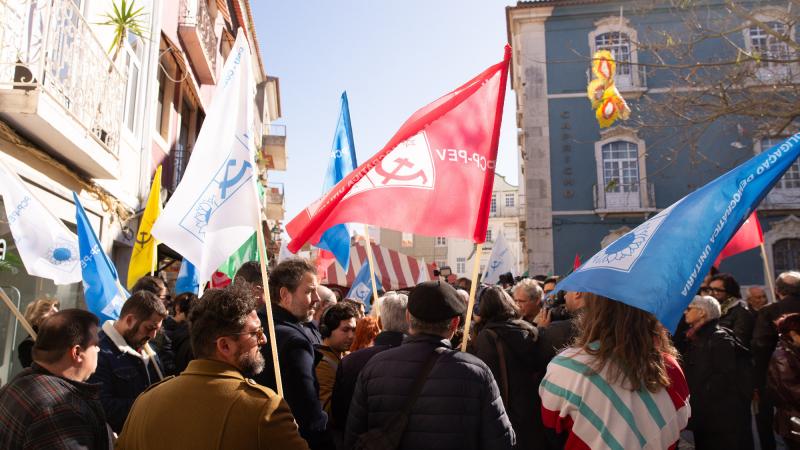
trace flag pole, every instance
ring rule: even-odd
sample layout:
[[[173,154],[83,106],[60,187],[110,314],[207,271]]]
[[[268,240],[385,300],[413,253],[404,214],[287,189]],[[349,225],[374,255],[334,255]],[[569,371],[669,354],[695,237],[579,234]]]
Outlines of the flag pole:
[[[273,363],[274,372],[276,383],[276,390],[279,396],[284,397],[283,393],[282,382],[279,364],[271,301],[268,285],[268,276],[266,266],[267,255],[265,245],[265,240],[263,232],[263,228],[260,222],[256,230],[262,280],[262,286],[264,294],[269,341]]]
[[[373,261],[373,257],[369,232],[369,228],[368,224],[364,224],[366,240],[365,243],[367,253],[370,272],[373,295],[372,305],[374,305],[378,298],[378,294]]]
[[[772,276],[772,272],[770,269],[768,260],[763,239],[760,245],[761,255],[764,266],[765,272],[765,277],[767,284],[769,287],[769,291],[768,295],[771,300],[771,303],[773,303],[777,300],[774,298],[775,294],[774,282]]]
[[[30,324],[25,318],[16,306],[11,300],[8,296],[3,289],[0,289],[0,297],[19,322],[32,338],[35,342],[37,335]]]
[[[158,260],[157,253],[158,245],[158,241],[154,242],[153,254],[151,263],[151,267],[150,276],[154,276],[155,271],[157,268]]]
[[[480,260],[482,252],[483,243],[477,243],[476,246],[475,257],[475,261],[473,265],[472,281],[471,285],[466,317],[464,327],[461,347],[461,351],[466,352],[469,339],[469,333],[475,301],[475,296],[478,283],[478,279],[480,268]]]

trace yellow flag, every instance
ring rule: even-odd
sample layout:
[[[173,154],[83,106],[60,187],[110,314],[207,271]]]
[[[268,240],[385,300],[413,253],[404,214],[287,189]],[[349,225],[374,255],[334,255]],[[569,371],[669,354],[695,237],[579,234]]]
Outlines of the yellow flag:
[[[162,212],[162,206],[160,198],[161,182],[161,175],[162,167],[159,165],[154,176],[146,206],[141,219],[138,231],[135,237],[135,244],[133,249],[128,271],[127,286],[130,290],[136,282],[143,276],[148,275],[155,270],[157,262],[156,257],[157,242],[154,237],[150,234],[151,229],[156,220]]]

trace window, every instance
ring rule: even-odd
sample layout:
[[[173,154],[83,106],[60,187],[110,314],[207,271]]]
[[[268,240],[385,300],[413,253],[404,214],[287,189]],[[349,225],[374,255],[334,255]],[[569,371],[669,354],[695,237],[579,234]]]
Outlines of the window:
[[[617,211],[621,212],[655,207],[655,200],[652,190],[652,186],[646,183],[646,167],[644,159],[646,153],[645,142],[637,137],[634,131],[623,126],[618,126],[601,132],[602,140],[595,143],[595,155],[597,167],[597,183],[595,191],[595,210],[610,212]]]
[[[443,247],[447,246],[447,241],[446,237],[436,237],[435,240],[435,246],[438,247]]]
[[[127,41],[124,44],[123,51],[126,59],[127,77],[128,76],[125,97],[124,122],[129,131],[134,132],[136,124],[137,112],[138,89],[140,78],[140,72],[143,47],[142,39],[129,32]]]
[[[490,213],[496,213],[497,211],[497,207],[496,194],[492,194],[490,206]]]
[[[784,77],[789,74],[790,65],[788,61],[793,58],[792,52],[788,44],[777,37],[756,26],[749,26],[746,30],[746,43],[750,51],[757,57],[766,61],[761,61],[757,71],[756,76],[763,81],[771,80],[777,77]],[[793,38],[793,30],[788,30],[787,25],[783,22],[775,20],[769,20],[765,18],[762,22],[778,35],[789,35],[790,39]]]
[[[800,265],[800,239],[796,238],[785,238],[777,241],[772,245],[773,260],[775,275],[776,276],[783,272],[791,270],[796,270]]]
[[[459,274],[464,274],[466,271],[466,258],[464,257],[457,257],[456,260],[456,273]]]
[[[514,207],[515,205],[515,197],[514,193],[506,193],[505,196],[505,206],[508,207]]]
[[[589,33],[589,45],[593,53],[600,50],[607,50],[612,54],[616,62],[615,84],[621,89],[633,87],[644,87],[645,83],[644,72],[637,69],[638,58],[635,47],[637,40],[637,33],[626,18],[617,15],[601,19],[595,23],[595,29]]]
[[[165,72],[163,67],[159,66],[157,79],[158,85],[157,108],[155,113],[156,115],[156,130],[165,140],[168,136],[168,128],[167,130],[168,116],[165,121],[165,115],[169,113],[165,110],[164,105],[166,101],[166,85],[167,81]]]
[[[604,50],[610,51],[616,62],[616,72],[615,76],[620,83],[625,84],[630,84],[631,76],[631,50],[630,39],[628,34],[616,31],[600,34],[595,37],[595,51]]]
[[[638,162],[638,149],[635,143],[624,141],[615,141],[602,146],[603,176],[603,183],[605,192],[619,193],[622,192],[638,192],[639,185]]]
[[[492,230],[489,228],[488,227],[486,234],[486,240],[487,242],[491,242],[492,240]]]
[[[413,233],[403,232],[402,231],[401,240],[401,247],[404,248],[410,248],[414,246],[414,237]]]

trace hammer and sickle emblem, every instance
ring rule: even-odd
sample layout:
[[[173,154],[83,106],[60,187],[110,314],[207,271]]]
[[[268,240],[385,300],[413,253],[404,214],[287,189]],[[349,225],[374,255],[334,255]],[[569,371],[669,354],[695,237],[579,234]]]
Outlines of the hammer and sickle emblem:
[[[143,232],[145,231],[139,233],[140,238],[134,241],[138,244],[140,244],[141,248],[144,248],[145,244],[146,244],[152,240],[152,236],[147,232]]]
[[[490,263],[490,266],[492,270],[496,270],[501,264],[501,261],[499,260],[495,260]]]
[[[385,171],[382,166],[382,163],[375,166],[375,170],[377,174],[383,177],[382,184],[386,185],[390,180],[409,181],[421,178],[423,183],[427,183],[427,178],[423,170],[419,170],[413,173],[405,174],[400,173],[401,169],[406,168],[413,168],[414,164],[406,158],[398,158],[394,160],[396,164],[393,170],[390,172]]]
[[[225,169],[225,175],[223,181],[219,185],[220,191],[220,195],[223,200],[227,197],[228,193],[227,192],[228,188],[235,186],[242,178],[245,174],[246,170],[252,166],[248,161],[242,161],[242,165],[237,174],[231,178],[229,178],[230,173],[229,169],[236,166],[236,160],[231,159],[233,160],[229,160]]]

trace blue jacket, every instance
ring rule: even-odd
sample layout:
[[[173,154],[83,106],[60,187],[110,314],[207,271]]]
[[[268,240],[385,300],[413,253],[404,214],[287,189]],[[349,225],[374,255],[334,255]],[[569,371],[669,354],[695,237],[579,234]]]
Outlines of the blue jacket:
[[[441,346],[445,349],[433,367],[410,413],[399,449],[404,450],[416,449],[455,450],[484,449],[498,450],[511,449],[515,442],[515,435],[503,405],[498,387],[489,368],[475,356],[451,349],[450,341],[434,335],[421,334],[407,337],[399,347],[388,349],[372,357],[359,375],[347,419],[344,448],[352,448],[359,435],[382,426],[402,409],[423,366],[435,349]]]
[[[147,363],[138,352],[130,347],[113,327],[113,321],[108,321],[103,324],[103,329],[99,334],[100,339],[97,369],[88,381],[92,383],[101,383],[100,400],[106,415],[108,423],[116,433],[120,433],[129,412],[137,396],[152,384],[159,381],[164,372],[163,366],[154,351]],[[158,370],[154,365],[158,365]]]
[[[318,396],[319,386],[315,371],[316,363],[322,358],[315,350],[310,334],[304,325],[286,310],[272,303],[275,331],[284,396],[298,424],[300,434],[308,443],[311,450],[334,449],[332,433],[327,430],[328,416],[323,410]],[[271,345],[267,344],[260,348],[266,362],[264,370],[253,378],[260,384],[276,391]],[[260,313],[262,324],[266,327],[266,318],[263,311]]]

